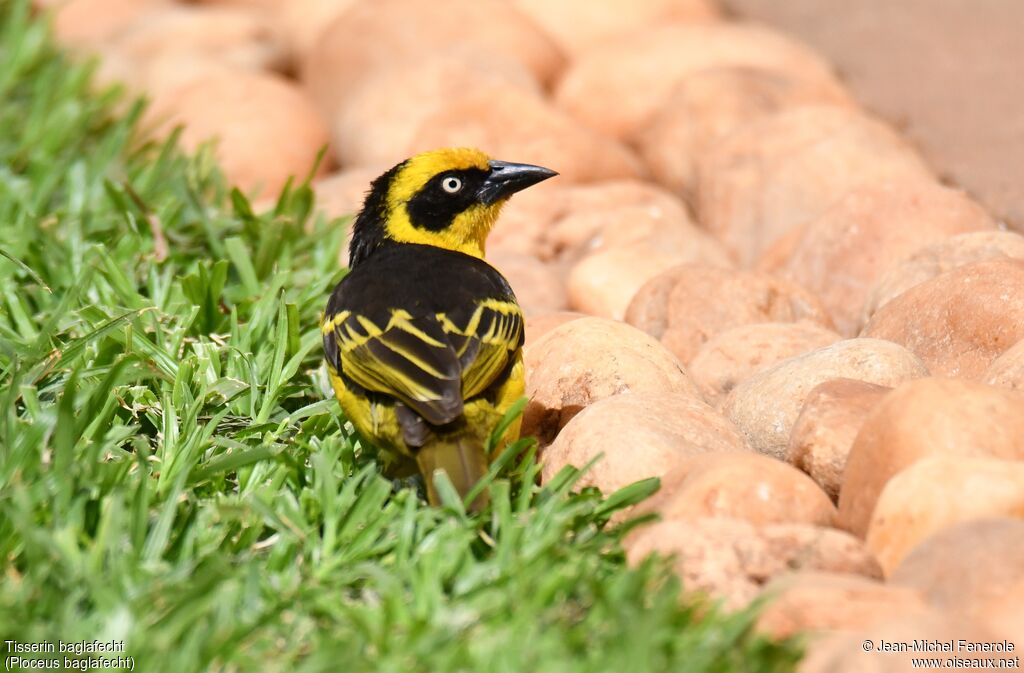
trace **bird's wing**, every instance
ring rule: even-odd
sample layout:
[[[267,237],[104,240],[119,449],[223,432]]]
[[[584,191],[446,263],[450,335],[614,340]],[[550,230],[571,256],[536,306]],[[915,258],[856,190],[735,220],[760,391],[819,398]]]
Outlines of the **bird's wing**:
[[[461,365],[462,394],[464,399],[469,399],[483,392],[503,376],[524,341],[524,320],[520,307],[513,301],[506,299],[488,298],[475,303],[470,310],[437,314],[437,318],[455,349]]]
[[[484,299],[459,310],[428,316],[413,317],[406,310],[394,309],[385,325],[378,324],[364,316],[348,311],[326,316],[323,327],[326,351],[330,365],[363,389],[394,396],[433,425],[443,425],[461,416],[464,401],[483,392],[504,374],[523,340],[523,316],[515,302],[502,299]]]
[[[450,422],[461,415],[463,406],[459,361],[455,351],[438,322],[430,317],[413,317],[405,310],[395,309],[385,324],[380,324],[361,314],[345,311],[325,317],[323,328],[329,363],[345,377],[366,390],[392,396],[404,403],[431,424],[440,425]]]

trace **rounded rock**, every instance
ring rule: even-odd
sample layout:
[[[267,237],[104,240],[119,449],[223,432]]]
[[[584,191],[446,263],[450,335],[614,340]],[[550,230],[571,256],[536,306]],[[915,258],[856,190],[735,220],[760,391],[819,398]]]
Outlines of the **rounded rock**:
[[[967,620],[934,610],[915,613],[878,622],[863,630],[831,634],[811,641],[805,655],[797,669],[797,673],[909,673],[921,667],[912,663],[919,656],[913,651],[904,652],[880,649],[883,641],[891,647],[901,643],[912,649],[914,642],[952,642],[963,639],[975,642],[991,641],[994,637],[993,633]],[[926,650],[920,653],[930,656],[943,654],[938,650],[930,653]]]
[[[557,439],[543,451],[542,482],[551,481],[566,464],[580,468],[597,461],[578,481],[579,487],[596,486],[606,495],[642,479],[663,476],[693,456],[710,452],[740,452],[748,450],[733,425],[703,402],[686,393],[636,392],[620,394],[598,401],[577,414],[558,434]]]
[[[554,261],[553,257],[547,253],[542,242],[551,226],[567,212],[568,193],[577,186],[555,180],[548,180],[516,194],[504,207],[487,240],[487,249],[534,255],[545,261]]]
[[[786,265],[806,234],[810,224],[805,222],[792,227],[765,250],[758,258],[753,268],[759,271],[776,275],[782,275]]]
[[[775,524],[759,526],[735,519],[708,518],[691,521],[663,521],[639,529],[628,536],[624,543],[628,561],[635,564],[654,552],[664,555],[675,554],[674,567],[687,590],[708,593],[711,597],[722,599],[727,608],[744,607],[757,596],[763,584],[780,575],[799,570],[810,570],[856,574],[877,579],[882,574],[877,562],[860,540],[834,529],[801,524]]]
[[[525,67],[514,61],[474,59],[470,61],[451,55],[439,54],[408,64],[382,68],[365,78],[350,90],[343,103],[330,120],[335,147],[347,165],[392,165],[405,159],[421,127],[435,115],[445,110],[451,101],[459,98],[467,91],[490,91],[506,87],[512,87],[539,98],[539,86]],[[494,150],[490,145],[477,145]]]
[[[929,607],[919,592],[911,588],[889,586],[876,580],[857,575],[807,571],[779,576],[765,587],[761,594],[766,599],[757,621],[758,632],[777,639],[819,633],[868,629],[877,624],[899,617],[908,617],[927,614]]]
[[[535,436],[546,445],[580,411],[596,401],[626,392],[684,393],[701,400],[699,392],[677,359],[654,339],[629,325],[600,318],[587,317],[571,321],[548,332],[525,348],[527,394],[530,400],[523,415],[522,435]]]
[[[785,461],[792,429],[811,391],[819,384],[832,379],[848,378],[884,386],[894,386],[904,381],[927,376],[927,370],[919,359],[903,347],[888,341],[858,338],[843,341],[782,362],[745,380],[730,393],[723,406],[723,412],[738,426],[754,450]]]
[[[685,231],[679,231],[670,236],[667,231],[648,239],[636,241],[619,246],[605,246],[585,257],[571,268],[568,279],[570,305],[575,309],[594,315],[621,320],[625,317],[633,299],[643,286],[665,272],[682,264],[695,263],[729,266],[728,258],[719,244],[694,226]]]
[[[803,106],[778,113],[743,127],[713,146],[700,164],[697,208],[699,221],[728,247],[743,266],[749,266],[792,228],[816,218],[849,191],[866,184],[891,179],[932,179],[932,174],[908,143],[889,127],[857,110],[833,106]]]
[[[891,585],[913,588],[923,593],[928,601],[938,609],[962,615],[986,626],[1002,637],[1016,638],[1020,648],[1020,628],[1024,623],[1024,520],[1007,518],[992,518],[966,522],[949,527],[924,541],[908,555],[891,575]]]
[[[104,47],[109,41],[121,35],[137,21],[152,12],[166,9],[174,5],[170,0],[69,0],[54,6],[54,35],[61,44],[78,48],[96,49]]]
[[[246,9],[253,9],[265,11],[271,11],[276,10],[281,4],[287,4],[288,0],[198,0],[195,4],[214,6],[231,7],[238,7]]]
[[[691,264],[670,269],[652,278],[635,293],[624,316],[627,322],[660,339],[685,363],[689,363],[708,340],[721,332],[741,325],[768,322],[793,322],[808,320],[829,328],[831,322],[815,296],[794,283],[762,273]]]
[[[153,103],[150,119],[184,126],[180,141],[190,152],[211,139],[216,142],[215,152],[228,179],[244,191],[253,194],[276,194],[290,177],[304,178],[313,167],[317,155],[328,142],[327,128],[316,110],[298,86],[277,76],[240,71],[224,75],[205,77],[159,98]],[[325,171],[331,163],[329,158],[320,164],[320,170]]]
[[[572,262],[603,248],[625,245],[639,241],[657,239],[668,242],[674,234],[690,237],[699,235],[713,242],[711,238],[697,228],[684,203],[678,198],[654,184],[635,180],[611,180],[585,185],[573,185],[567,190],[563,209],[545,230],[543,241],[545,255]]]
[[[891,392],[868,414],[849,453],[840,492],[838,525],[862,537],[866,535],[877,500],[891,478],[923,457],[943,455],[971,457],[991,457],[1009,460],[1024,459],[1024,395],[971,381],[933,378],[925,378],[904,383]]]
[[[704,25],[669,24],[644,30],[602,43],[576,57],[560,81],[556,93],[558,103],[581,121],[605,134],[624,139],[629,138],[646,125],[669,98],[676,85],[686,76],[711,67],[750,66],[766,68],[785,73],[795,79],[811,81],[834,80],[830,68],[813,51],[781,34],[761,26],[723,22]]]
[[[526,316],[525,323],[525,342],[528,344],[533,344],[542,336],[548,332],[570,321],[586,317],[584,314],[570,311],[557,311],[559,312],[541,313]]]
[[[712,21],[720,15],[713,0],[603,0],[599,3],[588,0],[515,0],[515,4],[556,40],[559,45],[569,54],[579,53],[602,44],[620,35],[632,33],[647,27],[666,22],[679,23]]]
[[[495,253],[487,256],[487,261],[500,272],[508,280],[525,315],[560,311],[567,308],[568,304],[565,287],[560,275],[552,266],[532,256],[515,253]]]
[[[636,513],[657,513],[664,520],[691,520],[709,517],[721,517],[745,520],[756,525],[775,523],[800,523],[827,527],[833,525],[835,507],[825,493],[806,475],[783,462],[750,452],[723,453],[719,451],[690,456],[662,478],[660,491],[636,507]],[[728,427],[738,447],[745,448],[734,426],[718,415]]]
[[[980,379],[995,359],[1024,338],[1024,260],[1005,258],[975,263],[954,269],[903,293],[876,312],[863,330],[863,336],[885,339],[900,343],[922,358],[934,375]]]
[[[292,59],[297,64],[303,63],[326,29],[332,25],[336,19],[349,9],[357,4],[359,0],[270,0],[275,6],[275,16],[279,24]]]
[[[637,135],[636,142],[641,154],[657,181],[693,202],[697,185],[697,166],[713,145],[744,125],[791,107],[810,104],[848,106],[855,104],[838,82],[825,78],[809,81],[791,77],[785,73],[757,67],[738,67],[716,67],[698,71],[682,78],[667,101]]]
[[[941,455],[921,459],[892,477],[883,489],[874,508],[866,539],[867,545],[876,555],[886,574],[891,574],[913,548],[931,535],[960,522],[1002,516],[1024,519],[1024,461],[1011,461],[987,458]]]
[[[582,184],[573,184],[558,180],[546,181],[517,195],[503,209],[502,214],[488,240],[488,245],[535,255],[545,261],[553,261],[570,265],[603,248],[645,240],[673,241],[699,231],[681,200],[655,184],[635,179],[611,179]],[[701,234],[705,239],[718,246],[710,237]]]
[[[323,176],[311,184],[316,198],[315,207],[331,218],[356,215],[362,207],[372,181],[385,171],[381,168],[347,168],[343,170]]]
[[[1008,257],[1024,260],[1024,237],[1017,233],[1006,231],[985,231],[956,235],[922,248],[885,272],[870,292],[865,304],[862,320],[863,325],[883,306],[906,291],[953,269],[977,262]]]
[[[287,67],[287,57],[270,15],[261,9],[235,5],[200,7],[141,3],[149,8],[95,47],[102,54],[96,76],[101,85],[124,84],[133,92],[158,100],[180,88],[200,79],[215,76],[229,76],[239,70],[258,72],[283,72]]]
[[[509,2],[502,0],[437,0],[427,3],[416,0],[375,0],[371,2],[356,2],[324,28],[302,63],[302,80],[326,115],[331,119],[340,110],[348,94],[357,88],[363,80],[386,68],[399,68],[420,62],[426,54],[451,56],[470,62],[494,63],[501,58],[525,66],[541,84],[549,81],[562,69],[563,57],[551,39]]]
[[[1017,391],[1024,392],[1024,340],[1022,340],[994,360],[986,371],[982,378],[983,382]]]
[[[158,94],[188,83],[192,74],[219,68],[237,68],[255,72],[268,71],[282,71],[286,68],[287,57],[271,18],[265,13],[237,7],[202,7],[174,6],[144,14],[110,44],[110,48],[133,64],[136,71],[134,83],[151,94]]]
[[[841,340],[840,334],[810,321],[798,321],[790,323],[769,322],[738,326],[716,334],[703,344],[688,365],[687,370],[711,405],[718,408],[730,391],[747,378],[782,361],[829,345]]]
[[[839,332],[848,338],[860,332],[864,304],[871,289],[886,270],[921,248],[957,234],[995,229],[995,223],[983,208],[961,191],[944,187],[932,181],[887,181],[868,185],[852,190],[810,223],[786,264],[783,274],[816,294],[829,312]]]
[[[361,209],[372,181],[382,173],[383,169],[357,169],[345,170],[325,175],[310,184],[314,194],[314,210],[329,220],[340,218],[350,218],[343,224],[347,229],[345,243],[339,251],[339,264],[347,267],[349,258],[349,248],[353,232],[352,221]],[[253,204],[254,208],[259,211],[274,210],[277,194],[265,196]],[[316,223],[311,217],[306,224],[306,233],[313,233]]]
[[[855,380],[840,378],[821,383],[809,393],[791,432],[787,451],[786,460],[812,477],[834,501],[838,498],[847,459],[854,441],[868,414],[881,401],[891,388]]]

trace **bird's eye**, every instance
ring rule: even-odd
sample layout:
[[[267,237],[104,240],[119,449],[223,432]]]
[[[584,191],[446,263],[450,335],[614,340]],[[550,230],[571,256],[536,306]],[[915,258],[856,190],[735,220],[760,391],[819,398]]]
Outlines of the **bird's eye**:
[[[462,180],[456,177],[447,177],[442,182],[442,188],[448,193],[453,194],[459,192],[463,186]]]

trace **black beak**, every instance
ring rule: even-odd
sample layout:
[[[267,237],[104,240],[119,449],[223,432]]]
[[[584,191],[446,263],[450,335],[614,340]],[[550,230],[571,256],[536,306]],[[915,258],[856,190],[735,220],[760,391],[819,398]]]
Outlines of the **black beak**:
[[[549,178],[559,174],[550,169],[535,165],[514,163],[493,160],[489,162],[490,173],[477,192],[479,200],[486,205],[490,205],[515,193]]]

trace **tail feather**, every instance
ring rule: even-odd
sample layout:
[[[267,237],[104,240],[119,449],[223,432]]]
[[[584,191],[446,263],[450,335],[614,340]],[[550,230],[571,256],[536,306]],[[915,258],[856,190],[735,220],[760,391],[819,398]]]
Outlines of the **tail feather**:
[[[416,459],[427,486],[428,498],[431,504],[436,505],[440,503],[434,484],[433,475],[436,470],[444,470],[460,496],[465,497],[473,487],[489,470],[489,462],[484,444],[477,438],[466,434],[452,437],[437,437],[422,447],[416,455]],[[480,511],[487,503],[487,494],[483,493],[474,500],[470,507],[471,511]]]

